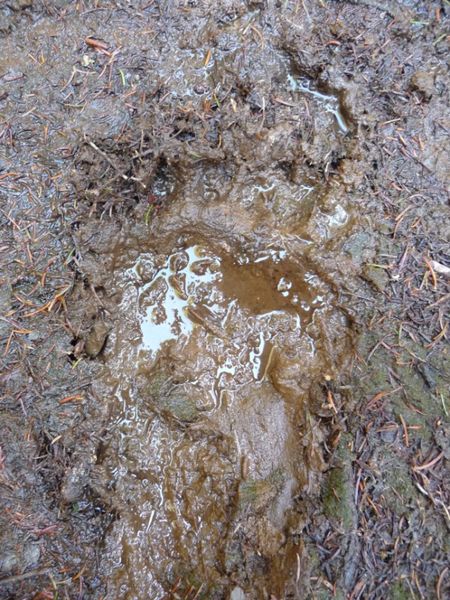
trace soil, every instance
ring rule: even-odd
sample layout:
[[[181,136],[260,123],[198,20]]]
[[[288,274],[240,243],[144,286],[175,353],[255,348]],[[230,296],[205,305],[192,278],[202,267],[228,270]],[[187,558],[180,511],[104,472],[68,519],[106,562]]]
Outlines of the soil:
[[[448,2],[407,0],[197,1],[121,1],[13,0],[0,3],[0,462],[0,598],[42,600],[48,598],[229,600],[450,598],[449,382],[448,323],[449,286],[448,127]]]

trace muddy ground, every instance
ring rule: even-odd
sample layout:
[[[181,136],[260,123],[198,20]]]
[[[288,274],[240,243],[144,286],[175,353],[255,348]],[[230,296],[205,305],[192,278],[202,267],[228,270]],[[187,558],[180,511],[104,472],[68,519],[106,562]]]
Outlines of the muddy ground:
[[[448,321],[449,286],[448,133],[448,2],[404,0],[201,1],[126,1],[6,0],[0,3],[0,500],[0,598],[257,599],[318,598],[450,598],[449,390]]]

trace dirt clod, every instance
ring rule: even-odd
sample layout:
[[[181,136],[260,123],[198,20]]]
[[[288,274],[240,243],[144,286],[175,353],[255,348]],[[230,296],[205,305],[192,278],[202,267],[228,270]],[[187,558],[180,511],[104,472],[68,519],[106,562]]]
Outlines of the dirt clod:
[[[106,343],[107,337],[109,332],[109,328],[104,322],[100,320],[96,320],[88,335],[86,339],[84,348],[86,353],[89,357],[94,358],[98,356],[102,351]]]

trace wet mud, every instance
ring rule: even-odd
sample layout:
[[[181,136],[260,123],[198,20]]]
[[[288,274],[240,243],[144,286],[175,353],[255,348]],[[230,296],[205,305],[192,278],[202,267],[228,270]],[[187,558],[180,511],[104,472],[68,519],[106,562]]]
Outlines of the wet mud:
[[[449,75],[444,61],[448,7],[440,2],[350,2],[87,2],[5,2],[0,7],[0,326],[1,350],[0,480],[1,504],[0,598],[281,600],[295,598],[445,598],[449,583],[446,565],[448,514],[448,368],[446,304],[448,300],[445,111]]]
[[[107,539],[102,567],[108,575],[108,592],[115,597],[126,592],[137,599],[147,592],[157,599],[174,587],[186,594],[192,584],[202,597],[222,597],[230,592],[229,576],[246,587],[247,569],[257,570],[253,583],[255,598],[270,587],[274,594],[283,594],[287,578],[300,559],[285,534],[299,522],[293,498],[313,486],[324,466],[315,417],[308,401],[311,385],[331,380],[348,359],[352,346],[348,318],[337,300],[338,285],[328,273],[323,279],[317,255],[330,239],[347,235],[356,220],[340,204],[332,211],[324,209],[324,189],[318,195],[313,186],[289,184],[275,175],[268,179],[250,174],[209,195],[216,169],[196,173],[194,182],[185,177],[164,200],[164,207],[144,231],[130,223],[100,258],[111,266],[107,286],[113,301],[104,303],[111,329],[102,355],[103,371],[94,387],[108,403],[107,435],[92,472],[96,494],[119,515]],[[281,219],[278,212],[291,210],[291,221]]]

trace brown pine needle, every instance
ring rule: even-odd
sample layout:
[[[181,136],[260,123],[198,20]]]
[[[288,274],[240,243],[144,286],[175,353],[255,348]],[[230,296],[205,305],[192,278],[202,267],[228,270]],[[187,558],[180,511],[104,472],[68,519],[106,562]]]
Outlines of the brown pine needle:
[[[430,261],[430,260],[425,257],[423,257],[424,261],[426,264],[431,274],[431,275],[433,282],[433,288],[436,289],[437,289],[437,279],[435,271]]]
[[[445,567],[441,573],[438,580],[436,588],[436,592],[438,600],[443,600],[443,596],[441,594],[441,590],[443,581],[447,573],[449,568]]]
[[[207,52],[207,53],[204,60],[204,67],[207,67],[211,59],[212,55],[212,53],[210,49]]]
[[[404,438],[406,447],[409,447],[409,437],[408,430],[404,417],[401,415],[399,415],[400,421],[401,421],[404,433]]]
[[[327,397],[329,406],[332,408],[336,415],[338,412],[334,401],[333,396],[330,390],[328,390],[327,393]]]
[[[69,396],[59,400],[59,404],[62,405],[72,402],[76,401],[80,401],[84,399],[84,398],[81,394],[77,394],[75,395]]]
[[[444,454],[442,451],[440,454],[430,461],[421,465],[417,465],[413,466],[413,470],[417,472],[418,472],[429,469],[430,468],[440,461]]]

